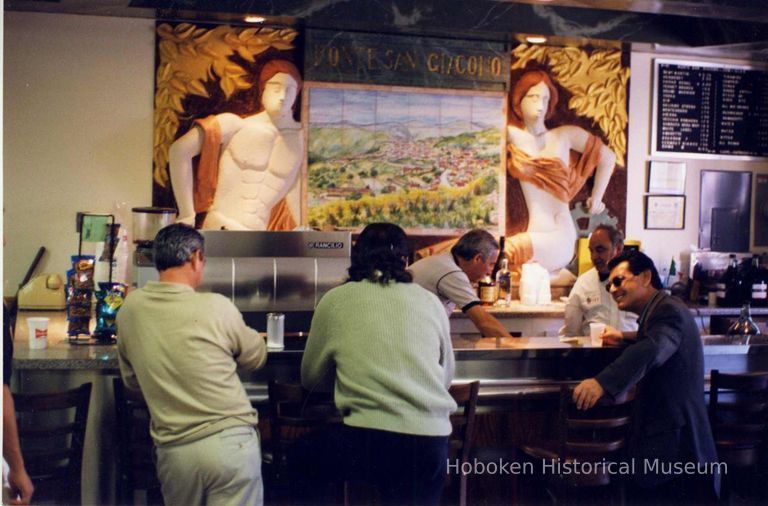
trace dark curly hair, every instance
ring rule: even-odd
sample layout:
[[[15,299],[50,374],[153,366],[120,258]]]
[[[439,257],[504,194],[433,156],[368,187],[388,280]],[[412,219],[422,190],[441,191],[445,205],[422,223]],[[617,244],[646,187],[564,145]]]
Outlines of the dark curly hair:
[[[365,279],[385,285],[391,281],[407,283],[412,282],[412,275],[406,270],[409,253],[409,246],[406,233],[399,226],[389,223],[372,223],[365,227],[359,236],[351,251],[351,264],[348,270],[349,274],[349,281],[360,281]]]

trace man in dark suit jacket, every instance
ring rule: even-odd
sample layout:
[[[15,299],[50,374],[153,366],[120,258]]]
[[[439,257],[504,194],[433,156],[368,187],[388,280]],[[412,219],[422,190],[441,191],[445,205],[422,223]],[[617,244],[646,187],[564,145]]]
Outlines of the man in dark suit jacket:
[[[604,342],[613,343],[622,338],[628,345],[621,355],[595,377],[582,381],[573,392],[578,409],[590,409],[604,393],[614,397],[637,383],[633,412],[633,422],[628,443],[628,456],[635,464],[632,480],[637,487],[632,496],[640,502],[701,503],[714,501],[719,480],[716,452],[704,400],[703,350],[699,331],[687,307],[681,302],[665,293],[653,262],[643,253],[629,251],[611,260],[608,289],[620,309],[639,314],[639,330],[634,338],[612,330],[604,336]]]

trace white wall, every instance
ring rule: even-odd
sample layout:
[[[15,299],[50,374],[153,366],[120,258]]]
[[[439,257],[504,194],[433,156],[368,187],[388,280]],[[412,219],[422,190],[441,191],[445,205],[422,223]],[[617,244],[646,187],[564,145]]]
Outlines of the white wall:
[[[40,245],[50,250],[37,272],[65,272],[69,267],[69,256],[77,252],[77,237],[74,231],[76,211],[111,212],[115,201],[125,201],[130,206],[151,204],[151,166],[154,69],[154,24],[153,20],[11,12],[5,15],[4,40],[4,222],[7,244],[3,252],[4,295],[13,295]],[[651,140],[652,59],[660,55],[632,53],[630,89],[628,169],[627,237],[642,240],[643,248],[661,267],[668,265],[673,255],[689,252],[689,246],[698,242],[699,177],[701,169],[768,171],[768,161],[702,160],[666,157],[653,159],[687,161],[685,230],[679,231],[650,231],[644,229],[644,199]],[[671,59],[692,59],[676,56],[662,55]]]
[[[653,73],[653,59],[657,58],[742,65],[751,63],[744,61],[710,60],[699,57],[653,54],[633,52],[631,58],[628,152],[628,172],[626,237],[642,240],[642,250],[653,259],[659,269],[668,267],[673,256],[682,254],[683,265],[687,267],[689,259],[690,245],[698,246],[700,170],[726,170],[751,171],[755,173],[768,173],[768,160],[754,161],[735,160],[731,158],[696,159],[680,155],[651,156]],[[644,194],[646,196],[648,164],[649,160],[682,161],[686,163],[686,202],[684,230],[644,230]],[[753,193],[755,183],[753,174]]]
[[[7,12],[4,16],[3,121],[3,187],[4,205],[3,294],[13,296],[40,245],[49,250],[36,272],[57,272],[63,275],[69,267],[69,256],[77,253],[76,211],[112,212],[114,201],[125,201],[130,206],[151,205],[151,195],[154,65],[154,21],[106,17]]]

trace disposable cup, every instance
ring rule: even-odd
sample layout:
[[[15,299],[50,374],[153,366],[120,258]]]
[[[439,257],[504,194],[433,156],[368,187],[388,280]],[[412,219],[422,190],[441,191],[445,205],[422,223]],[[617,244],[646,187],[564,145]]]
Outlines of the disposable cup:
[[[44,349],[47,345],[47,339],[49,318],[45,317],[27,317],[28,333],[28,341],[30,349]]]
[[[605,330],[606,325],[603,323],[590,323],[590,340],[592,346],[602,346],[603,342],[602,335]]]

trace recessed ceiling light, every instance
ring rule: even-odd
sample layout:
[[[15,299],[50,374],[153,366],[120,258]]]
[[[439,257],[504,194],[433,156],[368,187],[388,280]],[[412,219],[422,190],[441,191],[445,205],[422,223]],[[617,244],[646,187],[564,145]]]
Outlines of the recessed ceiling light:
[[[266,19],[265,17],[261,16],[249,15],[244,18],[244,21],[248,23],[262,23],[267,20]]]
[[[528,36],[524,39],[528,42],[532,44],[542,44],[546,42],[547,38],[543,36]]]

